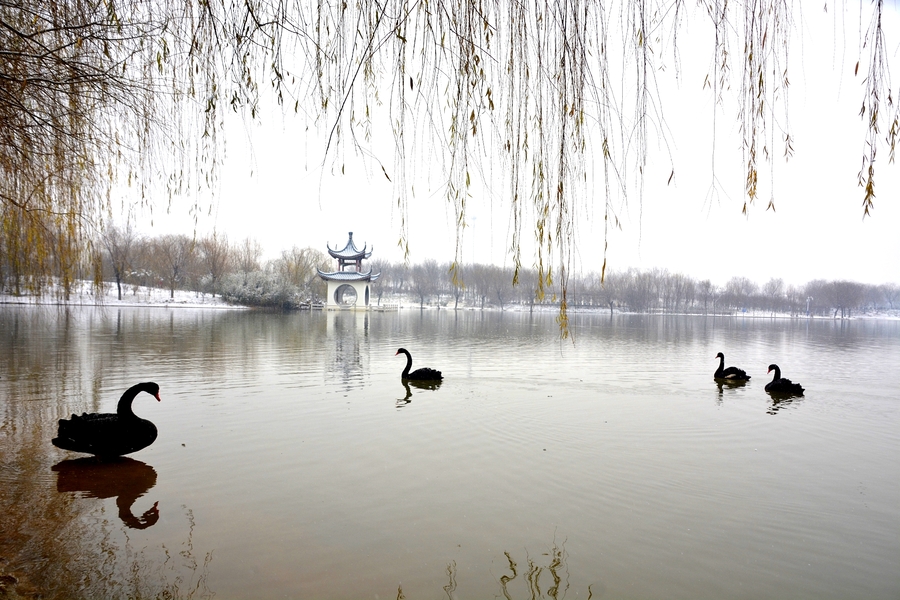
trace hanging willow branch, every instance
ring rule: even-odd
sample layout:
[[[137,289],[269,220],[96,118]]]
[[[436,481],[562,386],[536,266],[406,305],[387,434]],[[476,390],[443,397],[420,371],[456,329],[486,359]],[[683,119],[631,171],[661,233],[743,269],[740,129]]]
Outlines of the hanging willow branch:
[[[772,163],[776,138],[790,156],[792,140],[787,124],[788,60],[799,0],[701,0],[692,8],[682,0],[444,0],[349,0],[345,2],[262,0],[0,0],[0,220],[4,279],[38,290],[51,274],[67,280],[92,270],[83,264],[97,253],[82,252],[127,188],[142,203],[159,194],[192,196],[215,184],[222,151],[220,139],[225,111],[237,111],[253,121],[269,99],[320,127],[328,139],[323,160],[341,160],[347,148],[373,158],[394,185],[400,220],[399,245],[408,253],[407,207],[430,196],[412,189],[424,172],[455,212],[457,245],[454,275],[458,275],[474,180],[502,170],[488,188],[508,200],[514,278],[531,259],[539,275],[535,293],[560,292],[561,324],[566,331],[567,276],[571,269],[576,223],[591,214],[603,214],[605,228],[618,226],[616,211],[631,195],[640,199],[649,138],[665,128],[655,75],[677,62],[679,34],[688,22],[706,26],[713,67],[706,81],[718,103],[732,89],[737,95],[745,171],[745,213],[759,195],[760,166]],[[883,25],[884,2],[877,0],[860,13],[870,15],[860,51],[866,88],[862,110],[868,143],[859,180],[864,189],[863,214],[874,208],[876,150],[886,145],[893,160],[900,117],[891,92]],[[393,157],[380,156],[377,138],[385,123],[392,134]],[[530,259],[522,254],[530,237],[536,251]]]

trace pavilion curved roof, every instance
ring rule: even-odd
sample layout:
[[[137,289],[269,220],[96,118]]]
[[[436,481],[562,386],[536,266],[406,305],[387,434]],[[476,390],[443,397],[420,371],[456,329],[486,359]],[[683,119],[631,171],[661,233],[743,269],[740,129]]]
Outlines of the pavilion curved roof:
[[[372,249],[367,250],[367,246],[365,243],[363,249],[357,248],[352,237],[354,232],[349,232],[348,241],[343,249],[332,249],[326,244],[329,254],[334,258],[345,260],[351,260],[368,259],[372,253]]]
[[[356,281],[367,281],[374,282],[380,277],[381,273],[375,273],[373,274],[371,269],[367,272],[364,273],[353,271],[324,272],[320,269],[317,268],[318,275],[324,280],[341,281],[347,281],[351,282]]]

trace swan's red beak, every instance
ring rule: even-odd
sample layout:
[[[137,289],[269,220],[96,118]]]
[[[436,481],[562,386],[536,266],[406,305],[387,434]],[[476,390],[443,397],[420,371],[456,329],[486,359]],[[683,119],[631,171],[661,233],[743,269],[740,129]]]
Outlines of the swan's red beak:
[[[159,394],[158,391],[155,395],[155,399],[156,397],[157,401],[160,401],[161,403],[161,399]]]
[[[395,356],[398,355],[399,355],[399,351],[397,352],[395,352]]]

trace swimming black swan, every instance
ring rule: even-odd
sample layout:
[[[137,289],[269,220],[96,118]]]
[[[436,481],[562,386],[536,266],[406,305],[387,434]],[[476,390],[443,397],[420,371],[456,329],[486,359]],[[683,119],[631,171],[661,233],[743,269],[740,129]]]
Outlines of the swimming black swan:
[[[58,448],[102,456],[120,456],[141,450],[154,442],[158,434],[156,426],[148,420],[141,419],[132,412],[132,402],[140,392],[147,392],[160,401],[159,386],[152,382],[144,382],[127,389],[119,400],[116,414],[99,413],[72,415],[71,419],[59,419],[58,437],[51,441]]]
[[[780,368],[775,364],[770,364],[768,368],[768,372],[774,371],[774,377],[772,381],[765,386],[765,391],[774,394],[782,394],[803,395],[804,389],[799,383],[794,383],[790,380],[786,378],[782,378]]]
[[[435,381],[442,380],[442,376],[441,371],[436,370],[426,367],[421,368],[411,372],[412,360],[410,353],[405,348],[399,348],[395,355],[405,354],[407,359],[407,364],[401,376],[401,380],[420,381]]]
[[[723,379],[731,381],[747,381],[752,377],[742,369],[732,366],[725,368],[724,365],[724,354],[720,351],[716,356],[720,361],[718,369],[714,372],[714,379]]]

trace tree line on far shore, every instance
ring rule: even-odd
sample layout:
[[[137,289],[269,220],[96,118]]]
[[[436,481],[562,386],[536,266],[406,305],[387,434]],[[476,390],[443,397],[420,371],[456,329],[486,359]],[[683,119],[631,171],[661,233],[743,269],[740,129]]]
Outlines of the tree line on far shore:
[[[336,262],[319,249],[294,247],[281,252],[277,258],[262,261],[263,247],[252,237],[233,243],[224,234],[214,233],[202,238],[173,234],[145,237],[129,227],[108,226],[93,243],[93,256],[78,273],[59,275],[60,294],[67,298],[75,279],[91,279],[97,287],[114,286],[120,300],[144,287],[165,288],[173,298],[175,290],[187,290],[219,297],[240,305],[289,309],[323,303],[327,287],[316,270],[333,271]],[[900,284],[872,285],[843,280],[814,280],[798,287],[775,277],[761,285],[745,277],[734,276],[722,286],[663,269],[607,271],[604,282],[596,271],[568,276],[567,308],[652,313],[731,314],[743,312],[841,317],[900,308]],[[451,271],[451,264],[430,259],[414,264],[396,263],[375,259],[366,264],[381,275],[372,286],[372,303],[446,307],[509,308],[559,307],[560,285],[545,286],[545,294],[540,298],[536,270],[521,269],[515,286],[513,268],[479,264],[460,265]],[[4,254],[0,256],[0,276],[6,293],[21,295],[43,289],[34,275]]]
[[[317,275],[316,268],[331,269],[334,261],[322,252],[314,249],[293,247],[274,259],[263,261],[263,247],[251,237],[233,244],[225,235],[215,233],[199,239],[179,233],[146,237],[129,227],[108,226],[93,240],[84,260],[65,271],[47,277],[45,269],[32,269],[30,261],[18,260],[15,254],[0,251],[0,280],[3,292],[14,295],[41,295],[52,289],[61,299],[68,300],[79,280],[92,281],[96,289],[113,285],[119,300],[127,300],[129,295],[137,295],[143,286],[166,289],[173,298],[176,290],[187,290],[221,297],[235,304],[288,308],[295,308],[304,303],[314,302],[323,297],[326,287]],[[51,278],[56,285],[50,288],[46,285]]]
[[[567,300],[569,310],[590,309],[643,313],[731,314],[746,312],[780,314],[849,317],[857,313],[900,309],[900,284],[871,285],[843,280],[814,280],[800,286],[785,283],[782,279],[774,278],[761,285],[745,277],[733,277],[722,286],[663,269],[640,270],[631,268],[623,271],[607,271],[604,282],[597,271],[569,276]],[[464,285],[454,285],[450,273],[450,263],[441,264],[433,259],[409,266],[373,262],[375,272],[381,270],[381,277],[373,288],[375,301],[404,297],[420,306],[432,305],[454,308],[460,306],[506,308],[517,306],[532,309],[537,305],[559,306],[559,287],[541,300],[537,295],[536,271],[520,270],[517,285],[512,285],[514,269],[482,264],[463,265],[458,271]]]

